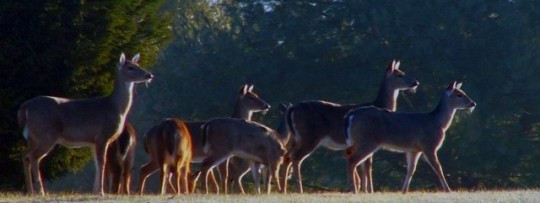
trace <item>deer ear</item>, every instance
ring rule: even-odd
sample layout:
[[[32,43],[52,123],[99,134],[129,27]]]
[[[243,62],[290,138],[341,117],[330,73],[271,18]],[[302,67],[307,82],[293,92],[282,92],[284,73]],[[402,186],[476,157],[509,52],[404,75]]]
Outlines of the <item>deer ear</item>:
[[[254,87],[254,85],[250,85],[248,89],[248,92],[252,92],[252,91]]]
[[[459,84],[458,82],[455,88],[457,89],[461,89],[462,83],[461,81]]]
[[[122,66],[126,63],[125,62],[126,58],[124,53],[122,52],[119,59],[119,65]]]
[[[287,107],[284,103],[280,103],[279,105],[279,109],[284,112],[287,108]]]
[[[248,91],[249,86],[246,84],[242,85],[242,86],[240,90],[240,94],[245,95]]]
[[[455,90],[453,89],[456,89],[456,81],[453,81],[448,87],[446,91],[446,95],[448,96],[452,94],[451,93]]]
[[[400,61],[397,61],[394,68],[395,70],[399,69],[400,63]]]
[[[131,61],[134,63],[138,63],[138,62],[140,58],[140,53],[137,53],[136,55],[132,57]]]
[[[393,72],[395,68],[396,61],[394,60],[393,59],[392,63],[389,64],[387,68],[386,75],[387,77],[391,75]]]

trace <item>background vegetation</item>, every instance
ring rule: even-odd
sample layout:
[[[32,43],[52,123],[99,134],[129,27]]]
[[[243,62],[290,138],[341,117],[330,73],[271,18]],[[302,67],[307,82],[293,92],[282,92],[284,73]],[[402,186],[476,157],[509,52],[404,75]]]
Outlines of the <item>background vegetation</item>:
[[[22,101],[41,94],[81,97],[100,95],[110,91],[114,63],[120,51],[142,52],[144,65],[155,63],[152,67],[157,79],[148,89],[140,89],[131,117],[140,134],[165,117],[178,117],[188,120],[201,120],[230,114],[236,90],[242,83],[253,83],[257,92],[275,107],[280,102],[297,102],[313,99],[321,99],[341,103],[363,103],[373,100],[386,65],[393,59],[401,59],[403,71],[419,79],[421,84],[416,94],[399,97],[398,111],[430,111],[438,101],[442,90],[453,80],[465,81],[463,89],[479,104],[474,114],[458,113],[439,155],[451,187],[471,189],[492,188],[531,188],[539,186],[540,150],[539,146],[540,116],[539,102],[540,51],[540,2],[528,0],[473,0],[460,2],[437,0],[419,3],[411,0],[397,1],[386,0],[370,1],[314,0],[309,1],[261,0],[254,1],[238,0],[171,0],[165,1],[140,1],[99,1],[95,3],[61,3],[50,1],[29,3],[10,1],[0,3],[0,32],[2,75],[9,76],[0,82],[2,94],[0,163],[10,167],[0,175],[1,188],[22,188],[22,176],[20,159],[24,144],[15,122],[15,111]],[[319,148],[303,165],[305,184],[338,190],[345,187],[345,162],[341,153]],[[381,152],[376,155],[374,181],[377,190],[398,190],[405,174],[404,155]],[[67,151],[57,153],[47,161],[48,178],[60,177],[67,170],[77,170],[89,157]],[[421,163],[412,183],[413,188],[436,189],[439,184],[435,175],[425,163]],[[277,128],[278,111],[274,110],[264,116],[258,116],[254,119]],[[165,47],[171,34],[173,41]],[[140,153],[139,160],[147,159]]]

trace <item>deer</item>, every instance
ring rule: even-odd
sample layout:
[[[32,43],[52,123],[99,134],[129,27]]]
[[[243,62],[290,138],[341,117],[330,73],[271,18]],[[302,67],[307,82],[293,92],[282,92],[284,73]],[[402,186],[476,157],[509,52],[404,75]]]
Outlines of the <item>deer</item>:
[[[30,194],[34,194],[34,182],[38,181],[38,190],[44,197],[45,191],[39,168],[40,161],[58,144],[68,147],[91,147],[96,169],[94,187],[94,193],[104,195],[105,166],[107,159],[106,153],[110,144],[121,134],[127,115],[130,110],[133,98],[133,90],[136,83],[148,83],[152,80],[153,75],[140,67],[138,63],[141,54],[134,55],[131,60],[126,60],[125,54],[121,53],[112,93],[106,96],[86,99],[73,99],[49,96],[38,96],[24,102],[18,110],[18,123],[22,130],[23,136],[27,142],[27,149],[23,159],[27,190]]]
[[[126,123],[122,132],[118,138],[113,142],[111,144],[107,153],[107,163],[105,167],[107,182],[109,185],[109,192],[115,194],[125,194],[129,195],[131,190],[130,189],[133,165],[134,165],[135,150],[136,144],[137,134],[134,128],[131,123],[126,121]]]
[[[278,190],[280,190],[279,175],[279,168],[282,162],[282,157],[285,153],[285,149],[278,133],[266,126],[252,121],[248,121],[244,119],[228,118],[215,118],[204,124],[201,131],[204,145],[203,150],[210,155],[203,160],[201,172],[205,179],[205,187],[207,195],[208,193],[208,179],[210,170],[234,156],[249,160],[255,163],[259,163],[266,166],[267,174],[266,181],[267,193],[269,194],[271,190],[271,180],[274,178],[277,184]],[[227,172],[225,172],[225,180],[227,180]],[[223,190],[227,190],[227,184]],[[259,180],[256,176],[255,180]]]
[[[252,120],[253,113],[261,112],[264,114],[272,107],[257,94],[253,91],[254,85],[243,84],[241,87],[236,98],[233,111],[231,118],[235,118],[248,120],[248,121]],[[204,152],[202,146],[204,145],[200,131],[202,125],[206,122],[193,122],[188,124],[188,128],[192,124],[194,128],[189,128],[191,133],[192,133],[194,142],[194,153],[197,158],[196,163],[200,163],[209,155]],[[221,185],[225,188],[228,183],[233,181],[235,177],[229,178],[225,178],[225,174],[229,165],[229,160],[218,167],[221,178]],[[233,158],[233,164],[238,164],[243,165],[242,160],[236,159],[238,158]],[[243,186],[242,188],[241,182],[235,182],[240,190],[243,191]],[[215,179],[213,173],[211,173],[211,177],[215,185]],[[194,182],[196,182],[200,173],[196,173],[197,178],[194,178]],[[215,191],[219,192],[218,187],[215,187]],[[235,168],[238,167],[234,165],[231,167]]]
[[[248,120],[251,120],[253,113],[257,113],[260,112],[264,113],[269,110],[271,106],[267,102],[262,99],[253,91],[254,85],[243,84],[240,88],[236,97],[233,112],[231,116],[233,118],[240,118]],[[184,123],[188,130],[191,137],[192,145],[192,156],[191,163],[200,163],[208,156],[203,150],[203,144],[202,139],[200,131],[201,127],[207,121],[185,121]],[[218,185],[214,176],[213,173],[211,173],[215,188],[214,187],[215,192],[219,190],[217,185]],[[194,183],[198,178],[199,173],[195,173],[191,179],[190,183]],[[192,194],[195,190],[195,183],[190,186]],[[220,168],[225,172],[224,166]]]
[[[258,170],[262,167],[260,163],[257,163],[247,160],[236,157],[234,157],[229,160],[228,166],[229,164],[228,173],[229,178],[229,182],[235,182],[241,194],[245,194],[242,184],[242,179],[246,173],[251,170],[254,183],[256,190],[260,195],[260,187],[259,172],[262,172],[263,177],[262,180],[266,186],[265,178],[268,174],[264,173],[268,170]],[[288,139],[290,138],[290,134],[286,126],[285,118],[286,117],[282,116],[281,122],[277,129],[279,135],[280,142],[285,144],[288,143]],[[281,114],[285,115],[287,109],[293,104],[288,104],[280,103],[279,108]]]
[[[165,195],[167,181],[172,177],[177,177],[173,188],[177,194],[181,194],[184,187],[183,192],[188,195],[190,191],[188,179],[188,175],[190,172],[190,166],[192,158],[192,145],[191,136],[186,126],[182,120],[174,118],[167,118],[158,125],[153,127],[145,134],[144,143],[145,152],[150,156],[150,161],[140,167],[140,172],[139,191],[142,196],[146,180],[150,175],[159,169],[161,170],[161,195]]]
[[[392,151],[405,153],[407,162],[407,172],[402,189],[402,193],[407,193],[409,189],[409,185],[416,168],[418,160],[422,154],[426,161],[431,167],[438,177],[444,191],[451,192],[443,173],[442,167],[437,155],[437,151],[441,148],[445,138],[445,133],[451,125],[454,115],[457,110],[465,109],[472,113],[477,104],[461,89],[462,84],[454,81],[448,87],[442,95],[439,103],[433,111],[426,113],[401,113],[393,112],[373,106],[363,107],[352,110],[344,117],[345,121],[344,129],[346,133],[347,138],[353,140],[352,152],[348,159],[348,164],[347,173],[349,181],[352,187],[357,187],[356,180],[353,173],[357,165],[365,161],[381,148]]]
[[[320,145],[332,150],[345,150],[352,145],[352,141],[345,136],[345,132],[343,128],[344,122],[343,118],[349,110],[359,107],[372,105],[394,111],[396,110],[397,102],[400,91],[408,90],[414,92],[420,83],[415,79],[407,75],[399,69],[400,61],[393,60],[388,66],[385,72],[376,98],[373,102],[364,104],[340,104],[319,100],[311,100],[298,103],[289,108],[286,114],[287,127],[292,135],[284,160],[282,173],[283,181],[282,193],[287,193],[287,181],[291,169],[293,169],[292,174],[296,178],[297,184],[297,192],[303,193],[301,170],[301,163]],[[365,191],[372,191],[371,164],[371,159],[364,163],[369,170],[363,176],[369,184]]]

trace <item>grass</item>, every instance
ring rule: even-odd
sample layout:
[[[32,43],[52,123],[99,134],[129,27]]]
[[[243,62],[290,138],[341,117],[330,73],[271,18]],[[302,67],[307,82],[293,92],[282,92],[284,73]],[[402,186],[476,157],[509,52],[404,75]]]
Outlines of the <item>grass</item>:
[[[413,192],[405,195],[397,192],[386,192],[370,194],[361,194],[355,195],[347,193],[322,193],[300,194],[281,194],[273,193],[270,195],[207,195],[198,194],[176,196],[168,195],[146,195],[142,196],[136,195],[127,196],[117,195],[107,195],[104,197],[88,194],[62,193],[49,194],[45,197],[37,196],[30,196],[20,193],[0,193],[0,202],[215,202],[219,203],[234,202],[317,202],[327,203],[330,202],[487,202],[540,202],[540,190],[516,190],[512,191],[485,191],[444,193],[438,192]]]

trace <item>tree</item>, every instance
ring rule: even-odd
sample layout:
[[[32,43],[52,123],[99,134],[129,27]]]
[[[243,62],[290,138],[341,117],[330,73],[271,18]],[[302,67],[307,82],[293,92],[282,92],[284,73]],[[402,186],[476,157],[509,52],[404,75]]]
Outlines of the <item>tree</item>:
[[[0,174],[0,189],[21,189],[24,178],[21,159],[25,148],[25,143],[16,121],[16,113],[19,105],[24,101],[38,95],[48,95],[77,98],[98,96],[109,93],[113,86],[113,79],[119,54],[125,51],[129,56],[141,51],[142,57],[141,65],[146,66],[153,64],[160,51],[171,38],[170,28],[171,19],[168,14],[160,11],[163,0],[107,1],[17,1],[10,0],[0,3],[0,47],[0,63],[4,68],[0,72],[5,77],[0,84],[0,92],[3,96],[0,103],[2,107],[0,123],[1,134],[0,164],[9,165]],[[45,179],[54,179],[69,171],[78,170],[90,160],[89,150],[75,150],[61,147],[54,150],[42,164]]]
[[[156,74],[165,74],[163,80],[155,83],[152,88],[140,92],[144,102],[135,118],[140,125],[149,126],[164,117],[174,116],[192,120],[228,115],[236,87],[245,82],[254,83],[265,100],[276,106],[279,101],[294,102],[312,99],[322,99],[342,103],[362,103],[370,101],[376,93],[376,88],[386,64],[394,58],[401,59],[403,70],[419,79],[421,84],[417,94],[400,97],[398,111],[429,111],[436,105],[442,90],[453,80],[462,80],[466,91],[479,105],[473,114],[459,113],[440,152],[440,158],[451,187],[476,188],[537,187],[537,172],[540,152],[537,148],[540,122],[538,104],[540,97],[536,94],[540,89],[535,79],[539,76],[539,41],[540,25],[536,22],[540,4],[535,1],[498,1],[478,0],[459,2],[437,0],[420,3],[413,1],[284,1],[280,0],[234,1],[217,1],[177,1],[176,7],[174,43],[164,53],[164,58],[157,67]],[[345,187],[345,171],[327,167],[345,165],[341,153],[318,149],[304,164],[304,176],[306,184],[317,184],[332,188]],[[379,153],[375,157],[375,185],[377,189],[399,189],[405,174],[405,162],[401,154]],[[434,189],[438,187],[437,179],[427,164],[421,163],[412,183],[414,188]],[[278,119],[276,111],[269,115],[254,119],[275,126]]]

